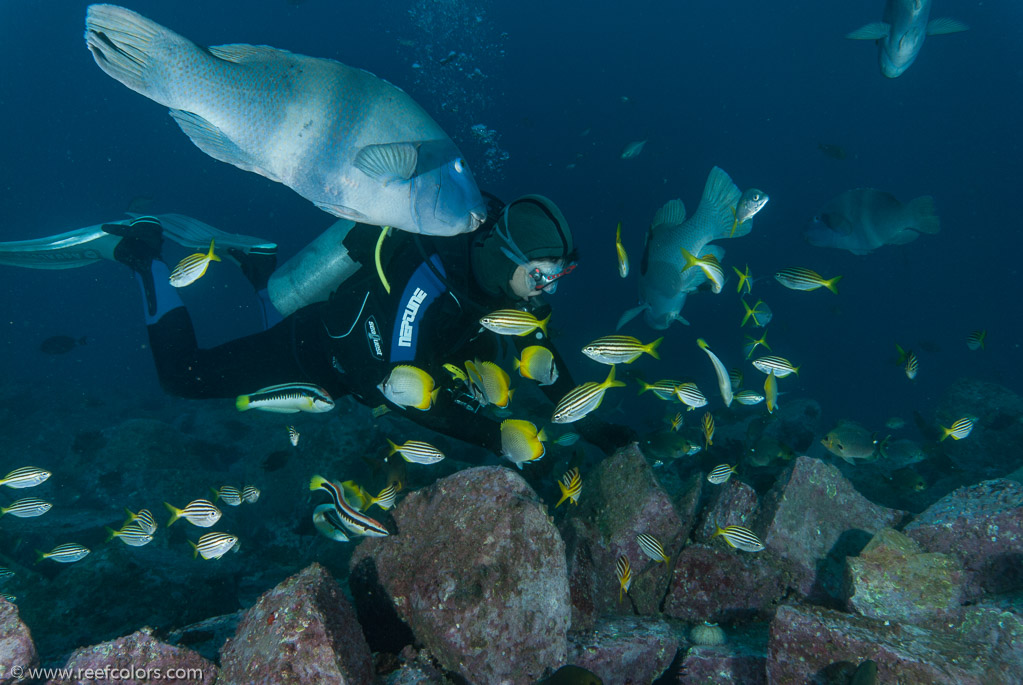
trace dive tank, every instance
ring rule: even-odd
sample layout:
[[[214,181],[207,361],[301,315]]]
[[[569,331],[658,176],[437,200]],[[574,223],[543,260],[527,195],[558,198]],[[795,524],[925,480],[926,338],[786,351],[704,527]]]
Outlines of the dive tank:
[[[326,301],[334,290],[361,267],[360,263],[352,259],[343,241],[356,222],[341,218],[314,240],[273,272],[268,283],[268,292],[272,305],[285,317],[303,307],[316,302]]]

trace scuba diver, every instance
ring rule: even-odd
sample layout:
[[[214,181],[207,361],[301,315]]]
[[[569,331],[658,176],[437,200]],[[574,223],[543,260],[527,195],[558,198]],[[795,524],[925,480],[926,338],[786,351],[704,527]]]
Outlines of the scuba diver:
[[[263,302],[266,330],[204,350],[198,346],[191,318],[170,281],[170,271],[161,257],[165,223],[159,217],[139,216],[127,223],[103,224],[100,229],[107,246],[105,255],[133,269],[144,295],[148,337],[160,383],[167,393],[187,398],[233,398],[268,386],[299,382],[316,384],[335,398],[348,394],[371,408],[386,402],[378,387],[396,365],[413,365],[429,373],[441,389],[428,412],[409,407],[403,415],[422,426],[499,454],[502,450],[500,423],[480,412],[480,401],[442,367],[447,362],[459,367],[466,360],[497,360],[504,340],[513,343],[518,351],[539,343],[549,347],[560,373],[554,382],[540,388],[554,404],[575,386],[560,355],[540,328],[526,336],[499,336],[481,327],[479,318],[497,309],[516,308],[529,310],[542,321],[551,311],[540,295],[554,293],[561,279],[576,267],[576,253],[568,224],[558,206],[544,196],[526,195],[506,205],[488,195],[488,221],[472,233],[440,238],[339,221],[276,271],[276,246],[217,231],[227,246],[226,255],[239,264]],[[590,415],[575,423],[572,429],[608,454],[636,439],[636,433],[626,426],[608,423]],[[175,240],[182,222],[172,222]],[[196,234],[189,244],[201,244]]]

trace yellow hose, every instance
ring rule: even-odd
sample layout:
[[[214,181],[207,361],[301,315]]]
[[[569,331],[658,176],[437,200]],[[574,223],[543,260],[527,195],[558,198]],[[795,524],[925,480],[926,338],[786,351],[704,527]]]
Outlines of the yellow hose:
[[[380,235],[376,243],[375,250],[375,264],[378,275],[387,293],[390,294],[390,286],[381,264],[381,252],[383,243],[390,230],[390,226],[383,226],[381,229]]]

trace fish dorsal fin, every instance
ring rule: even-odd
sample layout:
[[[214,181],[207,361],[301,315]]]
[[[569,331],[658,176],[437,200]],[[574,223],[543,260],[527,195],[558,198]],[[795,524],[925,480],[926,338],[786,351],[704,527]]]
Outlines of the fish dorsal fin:
[[[949,17],[933,18],[927,23],[926,30],[927,36],[950,34],[969,30],[969,26],[959,20]]]
[[[885,22],[874,22],[866,25],[849,33],[844,36],[848,39],[861,40],[877,40],[885,38],[890,34],[891,26]]]
[[[238,64],[258,62],[265,62],[279,60],[282,56],[291,54],[286,51],[269,46],[245,44],[227,44],[216,46],[211,46],[206,49],[214,56],[223,60]]]
[[[676,198],[667,202],[663,207],[658,210],[655,214],[651,224],[652,226],[665,225],[673,226],[682,224],[685,220],[686,216],[686,209],[681,199]]]
[[[414,143],[402,142],[366,146],[359,151],[354,162],[355,166],[364,173],[372,178],[383,182],[408,180],[414,175],[418,160],[418,149]]]

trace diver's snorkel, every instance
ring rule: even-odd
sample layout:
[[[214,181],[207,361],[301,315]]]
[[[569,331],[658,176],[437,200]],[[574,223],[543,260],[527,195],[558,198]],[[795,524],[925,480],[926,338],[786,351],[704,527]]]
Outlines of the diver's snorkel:
[[[520,266],[524,267],[533,284],[533,289],[552,294],[556,291],[558,279],[570,273],[578,266],[568,253],[562,258],[549,258],[549,260],[558,263],[554,269],[543,263],[548,258],[534,259],[527,257],[512,237],[508,222],[508,214],[513,202],[505,207],[494,230],[495,234],[505,242],[506,246],[500,247],[501,252],[509,259]],[[521,199],[516,202],[531,202],[542,210],[557,229],[563,245],[563,253],[567,250],[568,246],[559,221],[543,204],[531,199]]]

